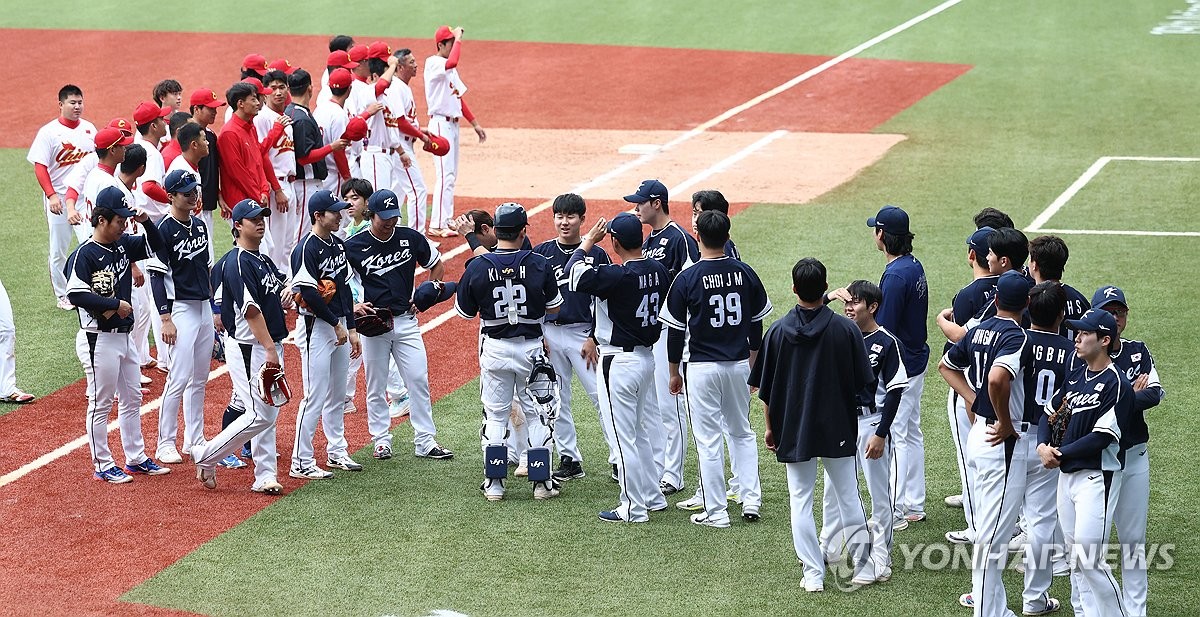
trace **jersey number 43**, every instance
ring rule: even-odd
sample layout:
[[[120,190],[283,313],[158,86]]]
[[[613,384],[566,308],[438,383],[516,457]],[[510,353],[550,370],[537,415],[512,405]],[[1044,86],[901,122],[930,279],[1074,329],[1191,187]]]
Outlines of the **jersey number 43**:
[[[642,299],[637,309],[635,314],[642,319],[641,327],[650,327],[658,324],[658,318],[660,299],[659,292],[655,292],[648,295],[643,295]]]

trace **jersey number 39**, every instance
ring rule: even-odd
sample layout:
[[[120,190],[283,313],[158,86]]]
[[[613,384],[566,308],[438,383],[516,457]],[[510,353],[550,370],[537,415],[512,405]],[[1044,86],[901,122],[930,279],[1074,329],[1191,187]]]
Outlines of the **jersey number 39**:
[[[714,295],[709,298],[709,305],[713,307],[714,311],[714,316],[709,320],[712,327],[718,328],[722,327],[726,324],[733,326],[739,325],[742,320],[742,309],[739,293],[735,292],[723,295]]]

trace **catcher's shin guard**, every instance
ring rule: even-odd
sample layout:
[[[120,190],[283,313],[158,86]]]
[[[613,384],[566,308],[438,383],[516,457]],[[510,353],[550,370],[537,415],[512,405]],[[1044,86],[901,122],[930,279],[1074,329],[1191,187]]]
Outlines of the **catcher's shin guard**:
[[[528,467],[528,477],[531,482],[543,482],[551,480],[551,468],[550,451],[546,448],[538,447],[536,448],[530,448],[527,455]]]
[[[484,463],[484,469],[485,477],[489,479],[503,479],[507,477],[508,473],[508,450],[507,446],[503,444],[497,445],[489,445],[485,448]]]

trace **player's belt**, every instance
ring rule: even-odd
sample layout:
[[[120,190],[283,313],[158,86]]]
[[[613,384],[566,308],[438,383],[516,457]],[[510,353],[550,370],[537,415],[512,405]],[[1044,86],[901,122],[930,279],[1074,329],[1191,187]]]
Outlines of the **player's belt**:
[[[1013,423],[1014,430],[1018,432],[1024,433],[1028,431],[1035,426],[1031,423],[1025,422],[1020,422],[1018,423]],[[985,418],[986,425],[991,425],[996,424],[997,420],[993,418]]]
[[[389,153],[393,149],[379,146],[370,145],[365,147],[365,151],[369,152],[380,153]]]
[[[508,319],[481,319],[482,325],[486,327],[514,325],[520,324],[535,325],[539,325],[543,323],[541,319],[532,319],[521,317],[517,318],[517,324],[511,324]]]
[[[612,355],[623,352],[626,353],[633,352],[639,349],[648,350],[652,349],[648,346],[624,346],[602,345],[598,345],[597,348],[598,352],[602,355]]]
[[[276,175],[277,179],[281,180],[285,180],[290,183],[296,180],[296,174],[289,174],[287,175]]]
[[[448,121],[453,122],[459,122],[459,117],[445,115],[443,114],[434,114],[435,117],[440,117]]]
[[[132,325],[127,326],[121,326],[116,328],[104,329],[97,329],[97,332],[106,333],[130,333],[132,329]]]
[[[875,409],[871,407],[860,405],[858,408],[858,417],[867,416],[876,413]]]

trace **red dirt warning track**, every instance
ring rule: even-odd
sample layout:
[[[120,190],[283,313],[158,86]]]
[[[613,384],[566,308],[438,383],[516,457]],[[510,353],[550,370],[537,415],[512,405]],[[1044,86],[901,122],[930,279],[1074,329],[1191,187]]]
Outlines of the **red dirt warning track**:
[[[120,603],[119,596],[273,501],[250,493],[247,471],[220,472],[218,491],[204,491],[194,479],[191,465],[176,465],[173,474],[114,487],[90,480],[84,447],[0,489],[0,517],[7,525],[0,539],[0,614],[175,615],[188,613]],[[467,41],[461,70],[472,91],[467,95],[485,127],[688,129],[825,61],[824,57],[734,52]],[[130,112],[159,78],[170,76],[182,81],[186,92],[201,85],[221,90],[234,80],[241,58],[250,51],[285,57],[302,66],[317,67],[323,62],[326,37],[305,36],[0,30],[0,35],[11,49],[40,49],[47,38],[73,39],[75,45],[46,60],[58,73],[50,82],[10,62],[0,66],[0,81],[28,85],[0,92],[0,147],[27,147],[37,127],[56,115],[55,93],[61,83],[74,82],[84,88],[88,118],[98,123]],[[970,67],[873,60],[851,60],[719,126],[715,129],[867,132],[966,71]],[[0,418],[0,474],[6,474],[82,434],[83,380]],[[477,324],[455,317],[426,335],[433,398],[439,399],[478,375],[475,348]],[[209,382],[206,434],[214,435],[230,391],[228,376]],[[302,484],[286,477],[296,402],[281,411],[277,436],[287,492]],[[459,199],[458,212],[516,199],[531,207],[553,195]],[[368,441],[363,413],[347,417],[347,434],[354,449]],[[531,217],[530,237],[536,241],[554,237],[549,215]],[[591,201],[589,214],[609,217],[625,207],[622,201]],[[292,383],[299,389],[298,353],[289,348],[287,360]],[[456,279],[463,269],[464,255],[447,261],[446,279]],[[393,41],[393,46],[411,46],[423,61],[429,41]],[[147,441],[154,442],[157,416],[151,412],[143,421]],[[428,463],[406,457],[401,436],[396,465]],[[475,443],[449,443],[460,455],[471,457]],[[442,242],[443,254],[461,243],[458,239]],[[157,378],[147,401],[158,395],[162,378]],[[443,303],[422,320],[451,308]],[[121,49],[139,49],[137,56],[122,55]],[[677,211],[676,218],[686,225],[686,212]],[[357,403],[364,406],[361,386]]]

